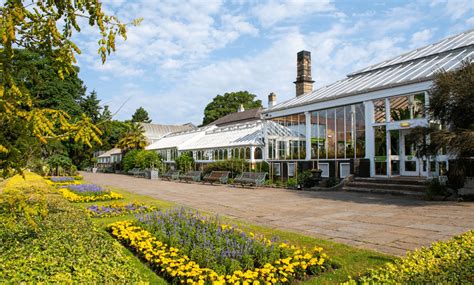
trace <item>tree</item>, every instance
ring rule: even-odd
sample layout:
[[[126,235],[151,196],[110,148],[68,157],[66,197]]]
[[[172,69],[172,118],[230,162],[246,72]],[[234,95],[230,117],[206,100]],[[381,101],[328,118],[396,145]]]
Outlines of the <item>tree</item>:
[[[69,171],[73,165],[71,159],[68,157],[63,155],[57,154],[48,158],[47,163],[50,167],[50,171],[56,176],[60,174],[60,170],[67,171]]]
[[[42,107],[32,95],[23,82],[15,78],[15,61],[17,57],[16,48],[32,51],[53,60],[53,68],[57,71],[58,79],[62,80],[68,75],[76,72],[73,65],[76,61],[75,54],[82,52],[71,39],[74,33],[81,31],[76,18],[87,18],[90,26],[97,27],[100,33],[99,52],[103,63],[111,52],[115,51],[115,39],[117,35],[126,39],[126,24],[121,23],[116,16],[107,16],[102,10],[102,5],[99,0],[34,1],[28,2],[7,0],[0,8],[0,37],[1,41],[0,56],[0,123],[5,133],[14,132],[16,127],[25,132],[24,136],[36,137],[42,144],[53,138],[62,140],[71,138],[90,147],[92,142],[100,143],[100,131],[86,115],[81,115],[80,120],[72,120],[69,114],[62,110],[56,110]],[[0,164],[6,167],[2,171],[3,176],[10,175],[13,171],[21,171],[21,162],[14,156],[7,155],[11,152],[21,152],[17,145],[0,140]],[[134,20],[132,24],[139,24],[140,20]]]
[[[261,100],[256,100],[256,95],[252,94],[247,91],[240,91],[236,92],[225,93],[224,95],[217,95],[206,107],[204,111],[203,125],[206,125],[224,116],[237,111],[241,104],[246,109],[262,107],[262,103]]]
[[[156,151],[142,150],[137,153],[135,160],[135,167],[137,167],[143,169],[162,169],[164,164],[163,160],[159,154]]]
[[[127,129],[123,134],[118,142],[116,147],[120,148],[125,152],[129,150],[136,149],[144,149],[147,144],[146,138],[144,134],[144,130],[141,124],[137,123],[127,123]]]
[[[135,123],[151,123],[152,121],[149,117],[148,113],[143,107],[139,107],[132,116],[132,117],[131,121]]]
[[[93,90],[89,95],[80,99],[80,106],[82,110],[82,112],[86,114],[91,119],[93,123],[97,123],[101,117],[101,115],[100,110],[101,112],[102,107],[100,107],[100,100],[97,99],[97,94],[95,90]]]
[[[452,188],[456,190],[463,187],[466,168],[465,170],[465,160],[474,156],[474,63],[466,61],[462,63],[461,67],[457,70],[449,72],[443,71],[436,74],[432,88],[429,91],[430,98],[428,112],[432,120],[436,123],[427,128],[415,128],[412,133],[416,134],[419,139],[418,147],[421,155],[426,156],[431,156],[437,154],[444,149],[449,154],[457,158],[457,162],[450,165],[448,176],[448,180]],[[429,137],[428,141],[425,137]]]

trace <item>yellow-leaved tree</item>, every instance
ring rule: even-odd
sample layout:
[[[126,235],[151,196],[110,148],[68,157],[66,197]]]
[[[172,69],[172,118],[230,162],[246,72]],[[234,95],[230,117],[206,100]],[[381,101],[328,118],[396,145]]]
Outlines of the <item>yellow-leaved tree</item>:
[[[97,28],[100,32],[100,37],[98,41],[98,52],[103,63],[111,52],[115,51],[115,40],[117,36],[126,39],[126,23],[122,23],[117,17],[106,15],[99,0],[64,0],[60,1],[46,0],[6,0],[4,4],[0,9],[0,162],[0,169],[2,176],[7,176],[19,171],[24,165],[21,158],[22,149],[32,139],[38,140],[43,143],[47,143],[48,139],[73,139],[77,142],[90,146],[93,141],[100,143],[100,131],[92,122],[90,118],[85,115],[78,121],[71,121],[69,115],[65,111],[51,109],[39,108],[26,88],[13,75],[16,49],[22,49],[31,50],[39,54],[53,59],[55,66],[58,71],[58,81],[66,75],[75,72],[73,66],[76,62],[75,55],[82,52],[72,40],[73,34],[80,32],[79,19],[86,19],[89,25]],[[142,19],[137,19],[128,24],[138,25]]]

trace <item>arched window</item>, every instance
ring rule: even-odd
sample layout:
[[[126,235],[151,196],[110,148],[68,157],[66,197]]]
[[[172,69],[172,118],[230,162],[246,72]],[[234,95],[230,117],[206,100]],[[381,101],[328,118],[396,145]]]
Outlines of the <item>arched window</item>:
[[[228,150],[226,149],[224,149],[223,159],[226,160],[228,159]]]
[[[246,148],[245,149],[245,159],[250,159],[251,155],[250,154],[250,148],[248,147]]]
[[[219,150],[214,150],[213,157],[212,159],[216,161],[217,160],[219,160]]]
[[[239,151],[239,155],[240,159],[245,159],[245,149],[244,148],[240,148]]]
[[[234,148],[233,155],[234,158],[239,158],[239,149],[238,148]]]
[[[262,149],[260,147],[256,147],[254,151],[254,159],[263,159],[262,154]]]

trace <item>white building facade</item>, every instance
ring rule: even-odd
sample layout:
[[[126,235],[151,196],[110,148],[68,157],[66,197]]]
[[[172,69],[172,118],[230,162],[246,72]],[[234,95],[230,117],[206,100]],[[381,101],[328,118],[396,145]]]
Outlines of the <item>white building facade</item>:
[[[351,173],[364,177],[427,176],[438,176],[448,169],[448,158],[443,152],[433,157],[418,157],[415,138],[410,133],[414,127],[435,124],[428,116],[426,111],[430,100],[428,92],[432,85],[434,76],[439,70],[451,71],[459,67],[463,61],[472,61],[474,57],[474,30],[470,30],[429,46],[423,47],[350,74],[344,79],[310,92],[302,93],[301,90],[308,90],[308,85],[312,84],[309,52],[303,51],[298,54],[297,96],[263,111],[265,139],[264,159],[271,163],[274,171],[290,178],[294,172],[295,166],[306,169],[321,168],[325,177],[345,177]]]

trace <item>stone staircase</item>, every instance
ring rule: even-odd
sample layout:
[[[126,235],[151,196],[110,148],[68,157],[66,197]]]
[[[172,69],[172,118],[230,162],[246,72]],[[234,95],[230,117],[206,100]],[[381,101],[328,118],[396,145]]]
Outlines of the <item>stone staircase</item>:
[[[342,190],[352,192],[378,193],[381,194],[403,195],[416,196],[424,196],[425,186],[426,180],[422,178],[416,177],[377,178],[364,178],[356,177],[351,181],[346,182],[342,189]]]

